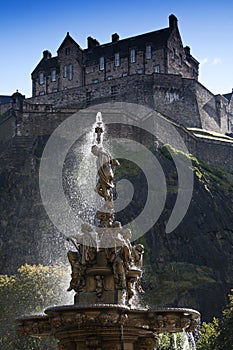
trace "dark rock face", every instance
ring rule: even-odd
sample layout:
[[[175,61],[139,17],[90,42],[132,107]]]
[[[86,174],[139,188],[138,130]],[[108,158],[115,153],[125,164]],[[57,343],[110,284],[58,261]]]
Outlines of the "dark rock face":
[[[38,178],[39,162],[44,142],[35,142],[35,140],[20,138],[20,141],[15,141],[6,151],[1,154],[0,163],[0,180],[1,194],[0,209],[1,213],[0,230],[0,270],[2,274],[13,274],[23,263],[36,264],[51,264],[57,261],[64,260],[62,249],[64,246],[64,240],[51,223],[43,207],[40,196]]]
[[[201,312],[203,320],[209,320],[213,316],[219,316],[227,300],[227,295],[233,286],[232,264],[233,260],[233,219],[232,215],[233,207],[232,193],[233,175],[226,171],[208,166],[194,160],[194,188],[192,200],[186,215],[178,227],[169,234],[165,234],[165,225],[171,213],[176,199],[178,182],[176,171],[173,162],[166,152],[156,150],[156,155],[166,175],[168,194],[164,210],[156,225],[144,236],[138,241],[145,245],[144,278],[143,286],[146,292],[143,302],[152,305],[160,305],[195,308]],[[40,159],[46,138],[32,140],[28,138],[26,143],[14,145],[3,152],[0,157],[0,177],[1,195],[0,210],[1,214],[0,229],[0,270],[2,274],[13,274],[23,263],[38,264],[52,264],[59,261],[66,261],[65,239],[51,223],[43,207],[40,196],[38,182],[38,173]],[[132,202],[122,214],[121,219],[123,224],[128,220],[127,216],[136,216],[145,204],[146,194],[142,187],[146,180],[144,175],[135,167],[127,167],[123,161],[118,174],[118,178],[125,177],[131,181],[137,189]]]
[[[183,306],[195,308],[201,312],[203,320],[209,320],[214,316],[220,316],[222,309],[227,302],[227,296],[233,285],[232,267],[233,257],[232,253],[233,245],[233,221],[232,212],[233,208],[232,193],[233,175],[215,168],[207,166],[203,163],[193,163],[194,171],[194,189],[191,203],[185,217],[177,228],[171,233],[165,234],[165,225],[171,213],[176,197],[176,191],[174,186],[175,170],[171,160],[167,159],[159,153],[157,157],[162,165],[167,177],[168,194],[164,212],[154,227],[142,239],[148,253],[145,264],[145,279],[146,301],[151,304]]]

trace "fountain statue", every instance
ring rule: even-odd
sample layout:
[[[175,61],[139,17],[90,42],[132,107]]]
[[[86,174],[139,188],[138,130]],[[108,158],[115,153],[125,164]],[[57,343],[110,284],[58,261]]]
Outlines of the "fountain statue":
[[[52,307],[45,310],[45,314],[21,318],[17,320],[18,324],[18,332],[23,335],[35,337],[53,337],[58,339],[58,350],[86,350],[90,349],[103,350],[149,350],[156,349],[156,334],[167,332],[175,333],[184,331],[189,332],[193,331],[199,323],[200,313],[191,309],[177,308],[147,309],[136,306],[138,295],[144,293],[141,284],[144,247],[140,244],[131,244],[131,229],[122,227],[120,221],[115,221],[114,204],[114,172],[116,167],[120,166],[119,161],[115,159],[103,147],[103,139],[104,129],[100,111],[97,116],[95,130],[97,144],[93,144],[91,151],[96,160],[97,170],[97,180],[95,191],[103,199],[103,204],[97,211],[95,215],[95,225],[83,223],[78,234],[67,238],[74,248],[66,253],[71,267],[71,278],[68,291],[75,291],[74,304]]]

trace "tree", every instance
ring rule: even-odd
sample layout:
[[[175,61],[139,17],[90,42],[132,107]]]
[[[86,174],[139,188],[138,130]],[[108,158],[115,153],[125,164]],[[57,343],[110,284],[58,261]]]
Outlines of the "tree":
[[[207,323],[203,322],[200,331],[200,337],[197,343],[197,350],[233,350],[233,290],[231,290],[231,294],[229,296],[229,302],[223,312],[223,318],[220,320],[214,318],[212,322]]]
[[[10,276],[0,275],[0,346],[1,350],[43,350],[56,349],[56,342],[51,339],[37,339],[18,336],[16,332],[16,328],[15,319],[23,315],[26,315],[42,313],[44,309],[50,306],[57,305],[66,303],[64,299],[67,295],[66,290],[69,283],[69,269],[64,265],[54,266],[30,265],[26,264],[19,268],[17,274]]]
[[[219,321],[217,318],[213,318],[213,321],[208,323],[204,322],[202,324],[200,330],[199,338],[197,342],[197,349],[200,350],[215,350],[216,338],[219,331]]]
[[[216,350],[232,350],[233,346],[233,288],[229,296],[229,302],[224,311],[223,312],[223,318],[221,323],[220,324],[220,329],[218,335],[216,339]]]

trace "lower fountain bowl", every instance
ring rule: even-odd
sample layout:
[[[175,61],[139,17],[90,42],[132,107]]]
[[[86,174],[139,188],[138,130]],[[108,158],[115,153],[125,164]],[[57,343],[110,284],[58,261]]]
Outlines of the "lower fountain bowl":
[[[57,335],[59,339],[59,333],[63,334],[67,332],[78,335],[78,332],[85,330],[95,329],[99,328],[99,333],[106,332],[106,328],[111,329],[116,326],[123,325],[125,329],[134,329],[136,335],[139,330],[146,332],[164,333],[168,332],[172,333],[185,331],[190,332],[194,331],[197,326],[200,322],[200,313],[192,309],[180,308],[145,309],[141,308],[131,308],[126,306],[113,304],[94,304],[92,305],[66,305],[49,308],[45,310],[45,315],[32,316],[24,317],[17,319],[18,327],[18,331],[21,335],[25,335],[35,337],[48,337]]]

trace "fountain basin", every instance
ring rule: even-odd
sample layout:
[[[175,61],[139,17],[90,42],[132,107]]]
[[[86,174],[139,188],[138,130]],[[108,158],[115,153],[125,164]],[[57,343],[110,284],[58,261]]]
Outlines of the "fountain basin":
[[[172,333],[185,331],[192,332],[196,328],[200,321],[200,313],[192,309],[180,308],[168,308],[154,309],[132,308],[123,305],[109,304],[94,304],[92,305],[69,305],[52,307],[45,310],[45,314],[43,315],[24,317],[17,319],[17,329],[18,333],[25,336],[40,337],[53,337],[59,340],[62,345],[61,349],[72,349],[69,345],[73,342],[75,345],[74,349],[89,349],[86,344],[91,340],[95,340],[101,343],[103,349],[113,347],[113,349],[119,349],[115,345],[120,343],[120,339],[124,334],[124,342],[129,344],[142,343],[142,340],[150,343],[155,347],[155,334],[168,332]],[[134,345],[129,345],[128,349],[134,349]]]

